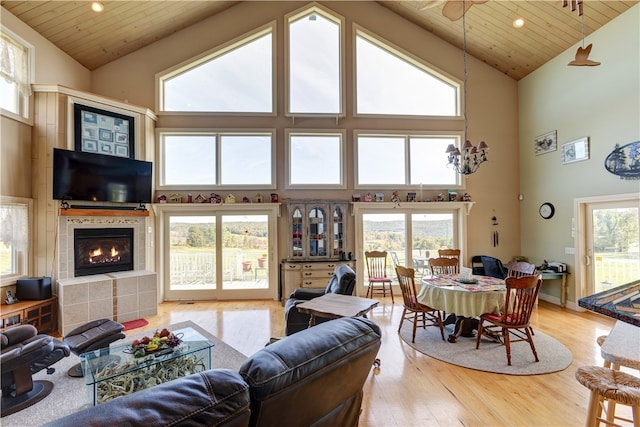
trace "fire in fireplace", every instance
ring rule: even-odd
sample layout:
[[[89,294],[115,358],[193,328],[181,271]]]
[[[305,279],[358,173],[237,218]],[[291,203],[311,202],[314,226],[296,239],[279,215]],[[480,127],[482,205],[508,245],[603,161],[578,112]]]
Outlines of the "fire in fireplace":
[[[112,272],[133,270],[133,228],[115,228],[81,229],[74,229],[74,243],[75,277]]]

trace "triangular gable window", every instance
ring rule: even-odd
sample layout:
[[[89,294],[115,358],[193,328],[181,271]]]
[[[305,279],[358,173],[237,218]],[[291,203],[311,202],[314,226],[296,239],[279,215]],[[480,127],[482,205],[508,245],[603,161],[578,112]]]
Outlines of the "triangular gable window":
[[[397,115],[445,116],[459,116],[458,102],[460,85],[449,78],[437,74],[418,61],[358,29],[356,36],[356,81],[357,89],[356,114]]]
[[[160,85],[162,92],[160,109],[164,111],[255,113],[272,113],[274,109],[273,104],[273,31],[270,27],[215,51],[194,62],[179,67],[160,77]]]

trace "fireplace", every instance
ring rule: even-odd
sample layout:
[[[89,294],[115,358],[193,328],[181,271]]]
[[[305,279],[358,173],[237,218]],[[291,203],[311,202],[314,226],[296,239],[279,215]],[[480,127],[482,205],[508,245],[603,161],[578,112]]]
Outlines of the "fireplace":
[[[74,232],[74,272],[76,277],[122,271],[134,270],[134,228],[76,228]]]

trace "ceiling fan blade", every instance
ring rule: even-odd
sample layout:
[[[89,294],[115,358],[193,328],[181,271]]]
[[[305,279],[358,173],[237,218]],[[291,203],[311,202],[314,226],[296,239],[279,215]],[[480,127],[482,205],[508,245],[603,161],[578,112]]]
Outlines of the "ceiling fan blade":
[[[433,8],[440,5],[446,1],[447,0],[428,0],[426,1],[422,1],[423,5],[418,8],[418,11],[422,11],[428,9]]]
[[[464,1],[464,10],[462,0],[448,0],[444,7],[442,11],[443,15],[452,21],[455,21],[461,18],[469,9],[469,8],[475,4],[480,4],[488,2],[488,0],[468,0]]]

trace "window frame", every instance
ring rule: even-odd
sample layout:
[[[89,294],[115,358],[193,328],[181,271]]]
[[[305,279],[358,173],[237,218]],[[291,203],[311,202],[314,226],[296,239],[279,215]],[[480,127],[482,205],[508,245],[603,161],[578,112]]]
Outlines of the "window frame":
[[[462,131],[454,131],[432,132],[427,131],[413,132],[383,131],[379,130],[353,130],[353,169],[354,189],[359,190],[396,190],[400,189],[407,190],[413,189],[428,190],[441,190],[442,188],[459,189],[465,189],[465,177],[457,173],[454,174],[456,180],[455,184],[440,184],[418,183],[411,183],[411,166],[410,168],[411,155],[410,146],[411,138],[452,138],[452,144],[459,148],[464,137]],[[404,139],[405,149],[405,171],[404,169],[405,180],[405,184],[359,184],[359,163],[358,150],[359,136],[373,137],[395,137]],[[447,167],[447,155],[443,150],[442,155],[442,163]]]
[[[362,26],[355,23],[352,26],[352,35],[351,40],[353,52],[353,74],[352,78],[353,102],[353,118],[385,118],[401,120],[402,119],[417,119],[452,120],[463,120],[462,111],[462,107],[464,99],[463,82],[452,75],[380,36]],[[358,35],[373,44],[404,61],[420,69],[435,78],[442,81],[447,84],[453,86],[456,90],[456,114],[452,116],[442,115],[412,115],[390,114],[378,114],[362,113],[358,112],[357,73],[358,66],[357,57],[357,43]]]
[[[345,30],[346,22],[345,18],[326,8],[316,2],[312,2],[299,9],[284,16],[284,39],[283,37],[285,70],[284,68],[284,117],[339,117],[341,118],[346,116],[346,69],[345,65],[346,61],[346,41]],[[324,113],[297,113],[291,112],[290,101],[291,90],[290,83],[291,71],[289,37],[290,35],[289,26],[292,21],[296,21],[302,17],[311,13],[317,13],[325,18],[338,24],[340,29],[339,54],[340,61],[339,82],[340,110],[338,114]]]
[[[32,92],[28,95],[22,95],[16,88],[18,99],[18,112],[14,112],[0,107],[0,114],[5,117],[21,122],[25,123],[29,125],[33,125],[33,115]],[[27,62],[29,85],[33,84],[35,77],[35,47],[24,39],[0,23],[0,32],[20,45],[27,51]]]
[[[156,73],[155,78],[155,102],[157,115],[192,116],[196,115],[237,116],[258,116],[273,117],[277,116],[278,91],[277,86],[277,45],[278,37],[276,21],[272,21],[264,25],[205,51],[178,64]],[[270,112],[199,111],[170,111],[164,110],[164,82],[212,60],[270,33],[272,40],[272,80],[271,84],[272,104]]]
[[[28,235],[26,239],[26,248],[21,251],[13,249],[17,256],[16,262],[17,262],[16,270],[10,274],[4,274],[0,275],[0,287],[10,286],[15,285],[17,279],[30,276],[31,274],[33,262],[33,207],[34,203],[33,199],[9,196],[0,196],[0,205],[4,206],[11,205],[16,205],[26,208],[27,216],[26,222],[27,222]]]
[[[285,189],[304,189],[311,190],[334,189],[346,189],[346,170],[345,166],[346,162],[346,130],[342,129],[294,129],[286,128],[285,133]],[[305,136],[333,136],[338,135],[340,138],[340,157],[339,161],[340,173],[340,183],[336,184],[295,184],[291,183],[291,135],[296,136],[300,135]]]
[[[171,190],[180,191],[200,191],[205,192],[211,190],[219,191],[224,190],[241,190],[258,189],[271,190],[276,188],[277,180],[276,169],[277,165],[276,160],[276,148],[277,142],[276,137],[277,133],[275,128],[263,129],[196,129],[174,128],[156,128],[156,138],[158,142],[158,146],[156,162],[158,169],[156,172],[156,191],[167,191]],[[165,135],[193,136],[204,135],[213,135],[216,139],[215,155],[216,169],[216,183],[212,184],[164,184],[165,172]],[[220,142],[220,137],[225,135],[245,135],[250,136],[255,135],[270,136],[271,140],[271,166],[270,175],[271,183],[267,184],[240,184],[226,185],[220,184],[221,173]]]

